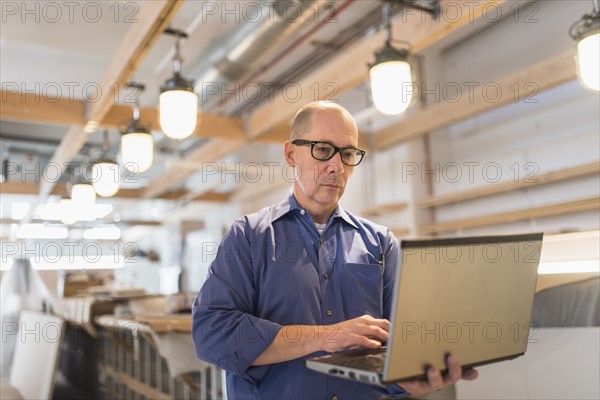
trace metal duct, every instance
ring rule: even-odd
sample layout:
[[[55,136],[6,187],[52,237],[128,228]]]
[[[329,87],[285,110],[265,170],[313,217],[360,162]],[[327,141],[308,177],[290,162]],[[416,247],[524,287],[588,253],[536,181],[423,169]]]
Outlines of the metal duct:
[[[221,102],[223,86],[230,89],[237,82],[241,83],[247,78],[258,68],[267,55],[288,41],[301,30],[316,22],[316,16],[325,17],[328,12],[329,2],[310,0],[280,0],[269,4],[269,11],[264,4],[261,21],[247,22],[222,48],[220,57],[211,57],[202,65],[196,85],[196,92],[200,95],[203,111],[209,111]]]

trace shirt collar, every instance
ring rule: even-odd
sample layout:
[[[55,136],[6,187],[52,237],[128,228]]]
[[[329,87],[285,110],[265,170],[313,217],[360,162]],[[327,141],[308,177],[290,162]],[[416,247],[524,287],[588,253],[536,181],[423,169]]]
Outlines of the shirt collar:
[[[296,199],[293,195],[293,191],[291,189],[287,197],[282,201],[272,207],[271,212],[271,221],[273,222],[280,218],[286,214],[294,210],[301,210],[303,209],[299,204]],[[346,211],[338,204],[332,216],[333,217],[341,217],[344,221],[359,230],[359,228],[350,217]]]
[[[300,210],[302,209],[293,195],[292,189],[290,191],[287,197],[279,203],[274,205],[271,209],[271,221],[273,222],[280,218],[289,212],[295,210]]]
[[[334,217],[341,217],[344,221],[352,226],[357,229],[359,229],[359,228],[350,217],[346,211],[345,209],[344,209],[338,204],[333,214]]]

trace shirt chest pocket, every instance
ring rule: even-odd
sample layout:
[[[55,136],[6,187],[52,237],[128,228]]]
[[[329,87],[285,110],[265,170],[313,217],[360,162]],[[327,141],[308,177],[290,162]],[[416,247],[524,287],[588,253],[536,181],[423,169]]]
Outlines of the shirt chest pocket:
[[[343,266],[343,270],[341,278],[341,289],[343,302],[342,306],[346,311],[348,317],[352,318],[367,314],[379,319],[383,314],[383,266],[379,264],[348,263]]]

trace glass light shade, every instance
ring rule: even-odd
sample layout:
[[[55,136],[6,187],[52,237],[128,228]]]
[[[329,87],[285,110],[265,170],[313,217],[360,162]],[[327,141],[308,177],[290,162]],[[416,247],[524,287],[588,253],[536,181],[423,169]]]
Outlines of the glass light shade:
[[[387,61],[373,66],[370,70],[370,79],[373,103],[380,112],[387,115],[396,115],[400,114],[406,110],[410,104],[413,95],[411,86],[412,80],[411,67],[409,63],[405,61]]]
[[[198,98],[197,94],[191,91],[183,90],[169,90],[161,93],[159,100],[159,120],[162,131],[169,137],[175,139],[183,139],[192,135],[196,129],[198,121]]]
[[[109,161],[100,161],[102,162],[95,163],[92,168],[92,184],[94,189],[97,194],[103,197],[110,197],[114,195],[118,192],[120,183],[120,171],[117,163]]]
[[[125,168],[133,172],[143,172],[149,169],[153,162],[154,144],[153,139],[151,134],[143,132],[133,132],[129,133],[125,133],[121,138],[121,155],[123,164]]]
[[[77,208],[84,207],[84,208],[92,206],[95,202],[96,198],[96,193],[94,189],[91,184],[87,183],[79,183],[72,186],[71,197],[74,207]]]
[[[578,75],[581,82],[585,87],[596,92],[600,91],[600,32],[596,31],[596,33],[583,37],[577,44],[577,57]]]
[[[63,224],[68,225],[72,225],[76,223],[77,219],[74,212],[72,199],[68,198],[62,198],[59,203],[61,206],[60,216],[60,220]]]

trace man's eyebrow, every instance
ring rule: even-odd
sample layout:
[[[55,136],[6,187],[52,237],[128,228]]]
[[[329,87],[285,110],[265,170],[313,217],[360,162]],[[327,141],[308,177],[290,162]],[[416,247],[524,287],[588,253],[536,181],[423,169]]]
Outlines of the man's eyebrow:
[[[330,141],[326,140],[312,140],[310,141],[322,143],[326,143],[339,148],[343,149],[347,148],[351,148],[358,149],[357,147],[350,144],[351,145],[342,146],[338,146]]]

